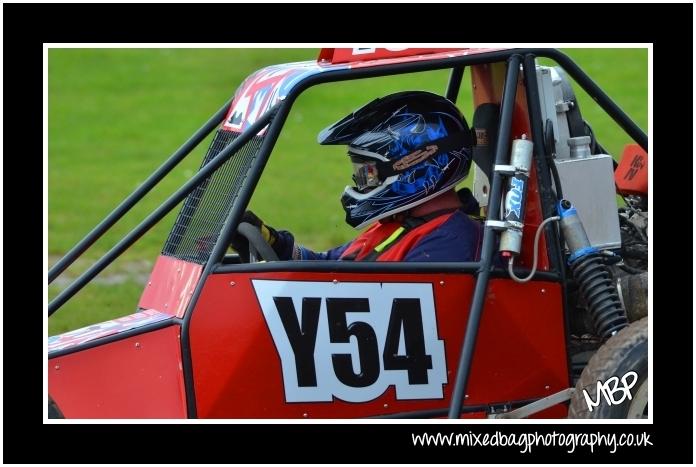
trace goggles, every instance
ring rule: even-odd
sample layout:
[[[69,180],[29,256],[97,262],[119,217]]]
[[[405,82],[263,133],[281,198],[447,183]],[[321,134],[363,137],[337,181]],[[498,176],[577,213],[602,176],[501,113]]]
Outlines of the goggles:
[[[390,160],[379,160],[349,151],[348,155],[351,159],[353,166],[353,179],[359,192],[365,193],[378,186],[389,177],[400,174],[429,160],[439,154],[448,153],[455,151],[461,152],[471,147],[471,134],[467,131],[461,131],[436,140],[431,141],[413,150],[407,154],[394,161]]]
[[[380,179],[376,161],[357,157],[353,155],[348,155],[350,156],[353,168],[353,174],[352,178],[358,191],[362,193],[369,191],[382,183]]]

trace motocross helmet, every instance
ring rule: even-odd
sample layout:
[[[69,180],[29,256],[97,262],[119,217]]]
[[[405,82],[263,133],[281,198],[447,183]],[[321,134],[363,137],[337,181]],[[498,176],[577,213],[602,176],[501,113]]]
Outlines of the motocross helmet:
[[[346,222],[358,230],[372,222],[409,209],[421,204],[453,187],[468,175],[472,157],[472,136],[466,121],[455,105],[444,97],[426,91],[409,91],[392,94],[375,100],[321,131],[317,141],[324,145],[348,144],[348,155],[353,163],[355,187],[346,186],[341,201],[346,214]]]

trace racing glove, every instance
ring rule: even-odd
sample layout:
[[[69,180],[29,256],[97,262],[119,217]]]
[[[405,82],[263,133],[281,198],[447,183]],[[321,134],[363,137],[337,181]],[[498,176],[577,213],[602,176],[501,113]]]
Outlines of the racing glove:
[[[273,228],[267,225],[257,216],[251,211],[247,209],[239,223],[246,222],[253,225],[259,229],[263,237],[270,246],[275,248],[275,244],[278,239],[278,232]],[[230,243],[233,249],[239,253],[242,252],[248,252],[248,240],[242,235],[235,233]]]

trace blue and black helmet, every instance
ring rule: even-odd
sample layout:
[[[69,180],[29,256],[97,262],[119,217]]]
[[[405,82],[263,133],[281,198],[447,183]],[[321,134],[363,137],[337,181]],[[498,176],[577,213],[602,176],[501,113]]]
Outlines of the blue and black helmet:
[[[348,224],[359,229],[372,222],[414,207],[453,187],[468,175],[472,157],[472,136],[466,121],[455,105],[444,97],[426,91],[409,91],[392,94],[375,100],[321,131],[317,139],[320,144],[348,144],[348,155],[353,162],[355,187],[346,187],[341,199]]]

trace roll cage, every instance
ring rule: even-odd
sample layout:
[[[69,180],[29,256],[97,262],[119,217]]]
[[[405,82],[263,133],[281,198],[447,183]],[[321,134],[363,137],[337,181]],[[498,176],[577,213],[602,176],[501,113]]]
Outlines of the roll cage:
[[[48,271],[49,284],[128,211],[221,123],[239,134],[232,138],[216,138],[198,172],[90,268],[48,304],[49,317],[183,200],[184,206],[164,248],[163,255],[187,260],[200,265],[198,281],[181,315],[138,328],[137,333],[162,328],[172,319],[181,324],[181,343],[189,416],[196,416],[191,377],[191,357],[188,348],[188,328],[193,310],[208,275],[231,271],[261,272],[282,271],[326,272],[413,273],[433,272],[473,274],[475,283],[448,414],[452,418],[457,418],[461,413],[485,298],[490,278],[505,275],[504,271],[494,268],[495,245],[499,232],[488,222],[485,227],[480,261],[457,263],[274,262],[249,264],[230,264],[225,259],[226,250],[246,208],[296,99],[310,87],[326,83],[443,69],[452,70],[445,94],[451,101],[456,101],[465,67],[495,63],[506,63],[500,103],[500,116],[493,165],[506,165],[511,142],[514,109],[521,75],[526,99],[540,205],[540,221],[554,215],[557,199],[550,162],[551,156],[545,147],[535,63],[536,58],[542,57],[554,60],[571,76],[632,139],[647,151],[648,136],[619,108],[587,74],[565,54],[555,49],[521,48],[504,50],[472,49],[374,60],[360,63],[330,63],[328,49],[324,49],[318,61],[270,67],[251,76],[240,89],[234,99],[230,99],[185,143],[135,191],[90,233]],[[221,169],[232,189],[214,224],[215,235],[203,246],[192,243],[193,234],[198,235],[196,213],[204,199],[206,187],[215,185],[215,178]],[[549,225],[544,229],[548,258],[548,267],[535,273],[534,279],[566,283],[566,268],[563,261],[561,241],[555,228]],[[261,73],[282,75],[288,69],[291,76],[269,92],[274,93],[261,102],[248,102],[244,108],[257,114],[239,115],[235,113],[244,97],[259,99],[258,95],[245,96],[244,92]],[[500,221],[505,177],[494,170],[491,177],[487,221]],[[237,154],[243,154],[243,159],[233,168],[230,163]],[[118,335],[119,339],[133,335],[128,331]]]

